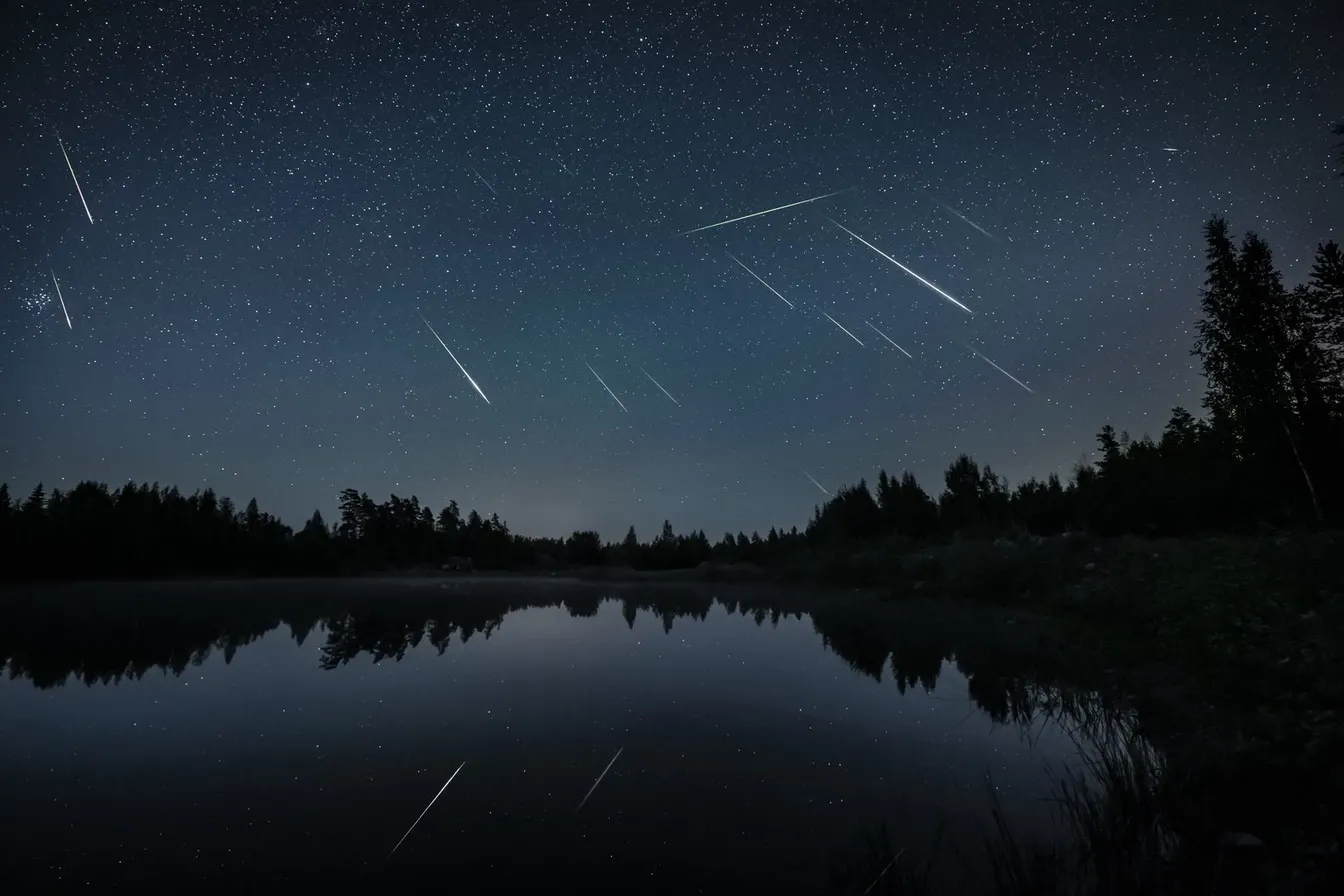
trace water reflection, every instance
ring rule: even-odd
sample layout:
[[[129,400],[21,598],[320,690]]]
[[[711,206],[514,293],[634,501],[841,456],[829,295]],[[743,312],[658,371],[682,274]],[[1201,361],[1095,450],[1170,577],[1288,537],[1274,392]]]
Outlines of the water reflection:
[[[312,885],[318,880],[421,884],[452,868],[461,880],[500,886],[621,883],[641,891],[865,892],[912,892],[939,839],[974,844],[988,807],[987,772],[1016,824],[1033,831],[1048,824],[1037,800],[1049,789],[1040,760],[1067,761],[1075,747],[1052,718],[1106,716],[1085,695],[1053,684],[1040,667],[1038,634],[1003,618],[965,619],[911,610],[874,619],[837,599],[808,614],[796,594],[695,588],[600,588],[580,582],[412,581],[71,587],[7,593],[0,611],[0,649],[12,682],[0,690],[0,761],[19,772],[16,810],[3,835],[25,859],[1,870],[37,884],[70,874],[156,883],[166,861],[186,877],[262,874]],[[390,864],[387,851],[462,760],[467,767]],[[625,751],[578,819],[573,808],[617,749]],[[939,869],[949,892],[965,867],[954,856]],[[140,816],[125,816],[128,785]],[[833,655],[861,675],[838,674]],[[71,690],[73,682],[121,687]]]

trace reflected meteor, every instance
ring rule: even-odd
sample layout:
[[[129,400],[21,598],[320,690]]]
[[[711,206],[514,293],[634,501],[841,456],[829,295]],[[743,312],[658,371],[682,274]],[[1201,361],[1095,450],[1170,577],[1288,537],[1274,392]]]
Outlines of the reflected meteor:
[[[760,216],[815,202],[851,191],[853,187],[761,211],[756,212],[690,230],[677,234],[679,237],[719,227]]]
[[[579,805],[576,809],[576,813],[581,810],[587,801],[623,751],[623,747],[620,747],[608,765],[598,777]]]
[[[878,248],[863,238],[828,216],[827,220],[849,235],[877,253],[926,286],[939,295],[969,314],[975,313],[955,298],[937,286]]]
[[[463,761],[446,782],[437,794],[430,802],[389,854],[389,860],[400,846],[410,834],[437,800],[447,788],[452,781],[465,765],[465,761]]]

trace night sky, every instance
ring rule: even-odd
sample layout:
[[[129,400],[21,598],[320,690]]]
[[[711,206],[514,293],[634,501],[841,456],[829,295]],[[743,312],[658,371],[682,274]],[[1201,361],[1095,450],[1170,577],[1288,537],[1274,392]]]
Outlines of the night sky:
[[[1093,448],[1100,425],[1157,434],[1174,404],[1197,407],[1203,385],[1190,349],[1203,271],[1201,225],[1214,212],[1269,239],[1289,284],[1302,279],[1317,241],[1344,238],[1344,196],[1329,126],[1344,116],[1339,12],[1333,3],[1154,2],[432,3],[68,3],[10,3],[0,47],[0,476],[17,494],[94,479],[208,487],[299,524],[318,507],[331,522],[342,487],[501,514],[515,532],[553,536],[588,527],[617,540],[631,523],[647,539],[667,517],[679,532],[802,526],[825,488],[908,468],[936,495],[946,463],[965,451],[1014,481],[1067,469]],[[691,234],[684,231],[836,191],[839,195]]]

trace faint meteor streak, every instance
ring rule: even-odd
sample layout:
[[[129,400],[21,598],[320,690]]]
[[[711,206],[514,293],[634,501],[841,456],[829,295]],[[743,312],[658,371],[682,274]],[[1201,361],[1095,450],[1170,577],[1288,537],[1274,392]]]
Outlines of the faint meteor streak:
[[[628,412],[628,409],[608,386],[605,382],[589,364],[585,364],[608,393],[616,402],[621,407],[622,411]]]
[[[955,298],[937,286],[878,248],[866,240],[828,216],[827,220],[886,259],[890,261],[902,270],[941,296],[969,314],[975,313]]]
[[[667,397],[676,405],[680,408],[680,403],[650,374],[641,366],[639,368],[650,381]]]
[[[598,777],[576,809],[576,813],[581,810],[587,801],[623,751],[623,747],[620,747],[608,765]]]
[[[832,323],[862,347],[864,345],[853,333],[848,330],[825,311],[822,311],[823,315],[827,317]]]
[[[1162,150],[1169,153],[1177,153],[1181,151],[1177,148],[1173,147],[1163,147]]]
[[[483,184],[489,189],[491,193],[497,197],[499,195],[495,189],[474,167],[475,166],[468,165],[468,167]]]
[[[900,858],[906,849],[903,847],[888,863],[864,892],[863,896],[867,896],[874,888],[881,879]]]
[[[488,405],[490,404],[489,400],[476,382],[467,371],[439,335],[429,323],[422,315],[422,319],[435,337],[445,349],[475,390]]]
[[[465,760],[446,782],[437,794],[430,802],[389,854],[388,859],[392,857],[400,846],[410,834],[429,810],[434,804],[465,765]]]
[[[998,238],[981,226],[972,221],[968,218],[949,205],[939,200],[939,204],[948,212],[978,231],[993,241],[998,242]]]
[[[1005,370],[990,359],[967,344],[967,348],[999,372],[1010,379],[1029,393],[1034,394],[1033,390],[1024,383]]]
[[[723,226],[756,217],[776,212],[828,198],[850,191],[855,188],[848,188],[765,210],[752,213],[716,223],[700,227],[677,234],[677,236],[683,236]]]
[[[90,211],[68,155],[65,150],[62,142],[58,137],[58,144],[60,147],[75,184],[79,196],[91,224],[95,223]]]
[[[744,263],[730,252],[727,255],[764,286],[791,308],[795,305],[791,302],[760,277]]]
[[[804,474],[810,481],[816,487],[824,494],[830,498],[831,493],[823,486],[807,471],[803,470]]]
[[[886,341],[901,352],[908,358],[913,359],[913,356],[907,351],[896,343],[886,334],[870,322],[865,320],[865,323]]]
[[[51,273],[54,285],[69,329],[73,329],[70,317],[66,308],[56,276],[53,269]]]

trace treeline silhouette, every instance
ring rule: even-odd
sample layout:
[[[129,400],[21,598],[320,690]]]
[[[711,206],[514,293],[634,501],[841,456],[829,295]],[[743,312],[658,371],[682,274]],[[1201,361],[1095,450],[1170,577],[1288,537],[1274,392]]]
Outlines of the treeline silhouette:
[[[829,553],[852,542],[895,536],[918,541],[954,536],[1051,535],[1074,530],[1106,535],[1179,536],[1340,524],[1344,507],[1344,254],[1335,242],[1318,245],[1308,283],[1286,289],[1266,243],[1253,233],[1235,245],[1225,220],[1214,219],[1205,226],[1207,272],[1193,353],[1200,359],[1206,381],[1203,419],[1177,406],[1160,436],[1133,438],[1107,424],[1098,432],[1099,458],[1080,462],[1064,480],[1056,474],[1011,486],[990,468],[963,454],[949,465],[936,499],[910,472],[844,487],[815,511],[803,530],[772,528],[765,534],[728,533],[713,543],[703,530],[678,535],[667,522],[657,537],[643,542],[632,527],[620,543],[604,543],[598,532],[580,531],[562,539],[517,535],[497,515],[463,514],[455,501],[439,511],[396,495],[381,503],[352,488],[339,493],[339,521],[329,526],[318,511],[297,533],[250,501],[242,511],[210,489],[186,495],[174,487],[131,483],[116,489],[92,481],[47,494],[41,483],[21,501],[0,485],[0,574],[7,578],[149,577],[179,575],[331,575],[438,565],[450,557],[469,557],[475,568],[494,570],[619,565],[652,570],[694,567],[704,562],[772,564]]]

